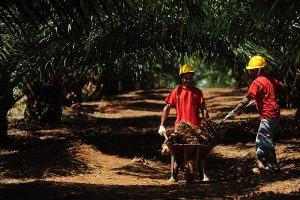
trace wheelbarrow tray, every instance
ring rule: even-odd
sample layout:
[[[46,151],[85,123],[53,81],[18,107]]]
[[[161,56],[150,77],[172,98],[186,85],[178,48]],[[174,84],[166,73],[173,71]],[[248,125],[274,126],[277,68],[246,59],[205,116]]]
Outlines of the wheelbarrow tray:
[[[214,147],[210,145],[196,144],[167,144],[168,147],[170,151],[170,153],[175,159],[180,160],[192,159],[193,160],[197,159],[201,159],[205,158],[212,150],[213,148]]]

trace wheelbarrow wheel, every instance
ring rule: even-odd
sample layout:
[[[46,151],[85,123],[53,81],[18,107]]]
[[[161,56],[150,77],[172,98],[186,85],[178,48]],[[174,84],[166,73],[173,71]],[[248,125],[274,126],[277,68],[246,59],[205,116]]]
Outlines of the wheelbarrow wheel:
[[[195,163],[193,161],[189,160],[186,165],[185,174],[185,178],[186,184],[189,184],[194,182],[195,176]]]

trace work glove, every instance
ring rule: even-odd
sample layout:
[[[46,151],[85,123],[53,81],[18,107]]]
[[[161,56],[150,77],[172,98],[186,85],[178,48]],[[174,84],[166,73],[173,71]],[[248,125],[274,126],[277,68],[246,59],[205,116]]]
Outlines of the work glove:
[[[164,136],[164,133],[166,133],[166,131],[165,127],[161,125],[159,128],[158,133],[162,136]]]
[[[238,115],[234,112],[232,111],[231,111],[226,115],[225,119],[226,119],[233,117]]]

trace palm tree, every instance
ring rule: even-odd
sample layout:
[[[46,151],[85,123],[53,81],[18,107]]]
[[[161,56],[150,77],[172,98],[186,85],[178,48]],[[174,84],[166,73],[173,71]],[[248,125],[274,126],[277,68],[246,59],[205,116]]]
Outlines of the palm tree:
[[[294,93],[299,90],[298,85],[299,75],[297,67],[299,63],[299,30],[298,3],[280,0],[275,2],[271,1],[222,1],[218,0],[206,1],[157,1],[153,2],[128,0],[118,1],[81,1],[76,4],[67,0],[58,2],[54,0],[40,2],[30,3],[10,1],[5,1],[5,6],[0,10],[4,24],[11,30],[20,29],[26,37],[30,36],[23,24],[12,16],[13,12],[17,13],[28,23],[35,27],[39,40],[34,42],[39,52],[42,46],[46,53],[42,57],[40,53],[36,53],[32,58],[40,58],[38,68],[40,72],[49,72],[49,67],[55,71],[61,69],[61,73],[51,73],[55,74],[67,74],[78,67],[97,67],[102,76],[105,92],[118,93],[120,83],[126,83],[126,80],[142,80],[137,74],[144,75],[147,70],[153,78],[159,76],[160,72],[170,72],[175,76],[176,66],[181,62],[183,57],[198,56],[210,69],[222,73],[232,71],[232,75],[237,81],[243,72],[245,64],[251,54],[261,54],[267,57],[276,70],[276,74],[288,84]],[[63,59],[59,59],[60,54],[64,58],[74,54],[78,57],[75,65],[67,58],[69,70],[63,63]],[[55,47],[59,46],[55,39],[65,46],[66,52]],[[134,88],[135,83],[130,83],[127,89]],[[76,47],[75,54],[73,51],[72,46]],[[50,79],[53,80],[61,79],[61,77]],[[45,33],[44,40],[41,33]],[[45,77],[39,79],[44,82]],[[280,13],[284,13],[283,17]]]
[[[23,95],[21,91],[23,81],[25,77],[29,75],[32,69],[26,60],[26,56],[22,52],[21,45],[24,41],[20,39],[15,38],[3,23],[0,22],[0,39],[1,43],[0,52],[0,109],[0,142],[7,136],[7,116],[8,112],[12,107]]]

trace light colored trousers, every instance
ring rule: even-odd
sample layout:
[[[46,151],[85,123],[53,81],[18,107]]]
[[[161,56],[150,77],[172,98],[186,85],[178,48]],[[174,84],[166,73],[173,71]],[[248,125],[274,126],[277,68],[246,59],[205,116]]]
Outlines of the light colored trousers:
[[[261,120],[257,134],[256,139],[256,153],[258,160],[259,160],[265,165],[268,163],[277,163],[275,149],[275,142],[273,141],[275,129],[279,122],[280,118],[281,117],[278,117],[274,118],[266,118]]]

